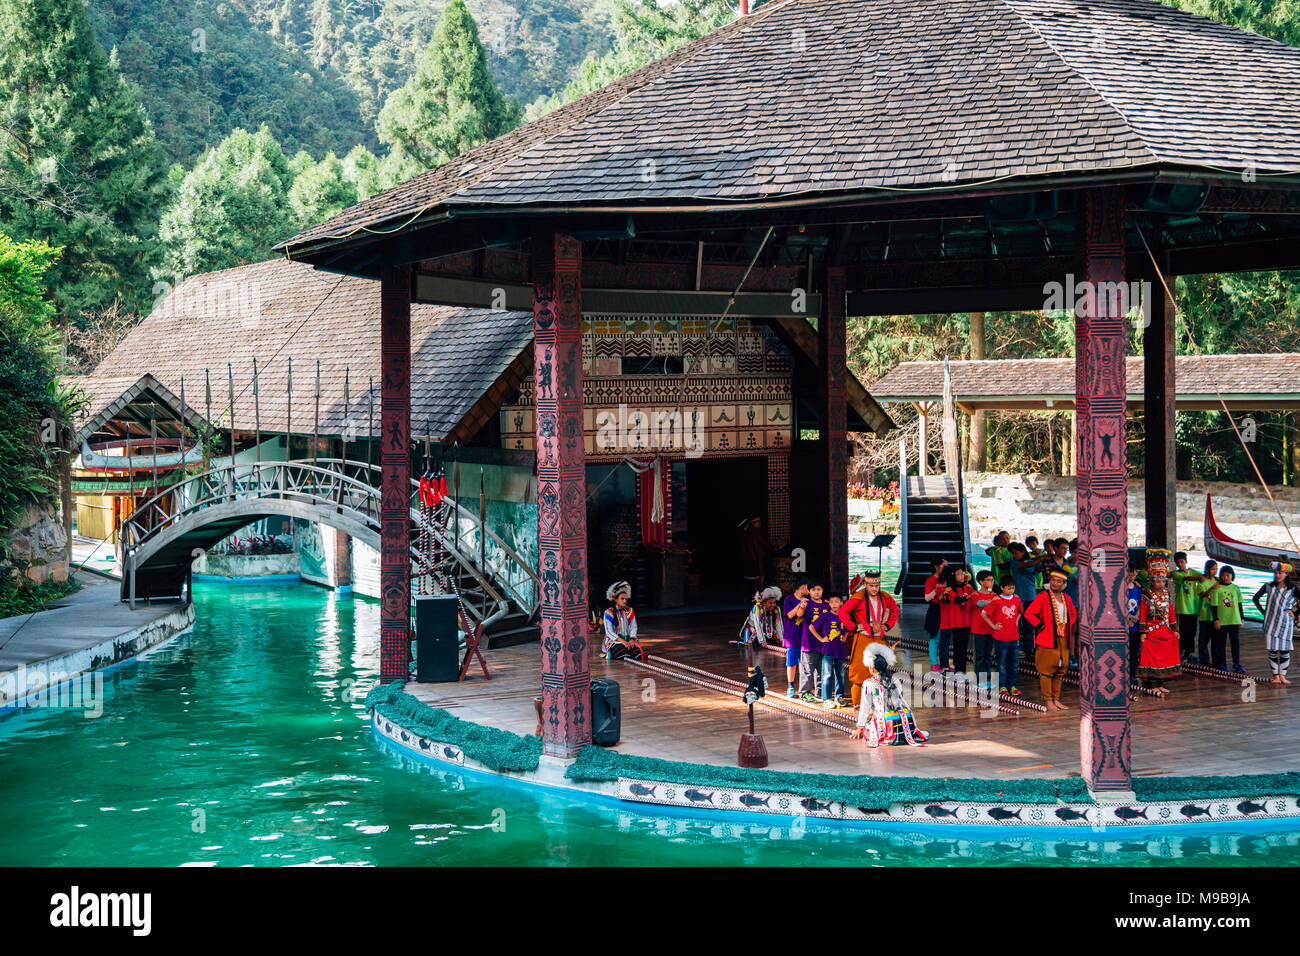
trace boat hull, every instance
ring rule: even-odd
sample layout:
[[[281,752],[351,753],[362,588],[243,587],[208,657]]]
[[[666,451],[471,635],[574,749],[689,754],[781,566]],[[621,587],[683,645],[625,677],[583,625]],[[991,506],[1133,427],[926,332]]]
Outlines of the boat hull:
[[[1215,521],[1212,508],[1211,496],[1207,495],[1204,525],[1205,554],[1223,564],[1260,571],[1270,571],[1272,563],[1280,560],[1295,565],[1300,564],[1300,553],[1289,550],[1265,547],[1244,542],[1226,535]]]

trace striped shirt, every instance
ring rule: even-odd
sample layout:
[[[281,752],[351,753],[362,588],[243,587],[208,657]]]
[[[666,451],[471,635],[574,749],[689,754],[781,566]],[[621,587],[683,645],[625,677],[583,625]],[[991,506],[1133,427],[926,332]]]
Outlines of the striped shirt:
[[[1273,581],[1268,583],[1261,589],[1264,593],[1266,602],[1263,625],[1268,651],[1288,651],[1292,649],[1295,622],[1293,614],[1297,606],[1297,596],[1294,588]]]

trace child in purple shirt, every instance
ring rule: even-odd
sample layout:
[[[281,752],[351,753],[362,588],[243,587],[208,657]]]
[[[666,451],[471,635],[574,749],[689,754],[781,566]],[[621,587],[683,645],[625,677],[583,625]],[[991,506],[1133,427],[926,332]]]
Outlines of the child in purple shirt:
[[[845,668],[848,651],[847,635],[838,613],[844,599],[839,595],[830,595],[826,601],[812,605],[813,613],[808,626],[810,636],[818,645],[821,656],[821,695],[827,706],[840,706],[841,700],[845,695]]]
[[[809,581],[805,577],[795,581],[795,590],[783,600],[783,642],[786,649],[787,677],[788,681],[787,696],[793,698],[797,696],[795,683],[803,648],[809,601]]]
[[[821,697],[821,685],[820,678],[822,662],[822,642],[808,630],[814,617],[830,612],[829,607],[822,599],[822,584],[818,581],[812,581],[809,585],[809,599],[804,620],[802,651],[799,662],[799,695],[806,701],[819,701]]]

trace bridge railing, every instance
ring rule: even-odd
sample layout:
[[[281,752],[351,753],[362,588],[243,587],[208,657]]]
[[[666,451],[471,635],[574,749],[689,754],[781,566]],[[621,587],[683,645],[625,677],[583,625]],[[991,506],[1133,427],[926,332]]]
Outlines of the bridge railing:
[[[313,460],[275,461],[228,464],[189,477],[145,502],[123,523],[121,537],[124,561],[144,544],[188,516],[212,506],[238,500],[264,498],[296,499],[312,504],[325,503],[357,513],[377,528],[380,516],[380,468],[363,462],[324,458]],[[487,597],[503,606],[508,599],[531,617],[539,608],[539,578],[527,561],[499,536],[480,522],[477,515],[455,501],[453,508],[440,509],[438,520],[429,529]],[[418,501],[418,482],[412,481],[410,504],[417,530],[422,519]],[[421,556],[415,550],[416,536],[412,537],[412,556],[419,568]],[[483,616],[495,614],[484,606]]]

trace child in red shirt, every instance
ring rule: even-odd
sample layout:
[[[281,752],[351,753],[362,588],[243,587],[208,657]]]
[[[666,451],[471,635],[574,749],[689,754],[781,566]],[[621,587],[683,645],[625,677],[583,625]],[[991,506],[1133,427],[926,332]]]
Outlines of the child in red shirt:
[[[985,619],[983,613],[992,603],[1001,597],[994,591],[994,574],[988,570],[982,570],[975,576],[978,588],[970,600],[971,611],[970,620],[970,629],[974,653],[977,683],[982,687],[993,687],[994,649],[993,628]]]
[[[959,566],[952,566],[944,570],[943,579],[944,589],[940,595],[940,625],[938,655],[939,663],[944,671],[954,670],[960,674],[965,674],[971,623],[971,609],[970,600],[974,595],[974,589],[970,586],[966,570]],[[951,648],[954,668],[948,667],[950,647]]]
[[[999,582],[1001,596],[989,603],[981,613],[992,634],[1000,681],[1000,691],[1017,697],[1020,693],[1016,685],[1018,677],[1018,660],[1019,620],[1023,612],[1023,604],[1015,592],[1015,582],[1011,576],[1004,576]]]

